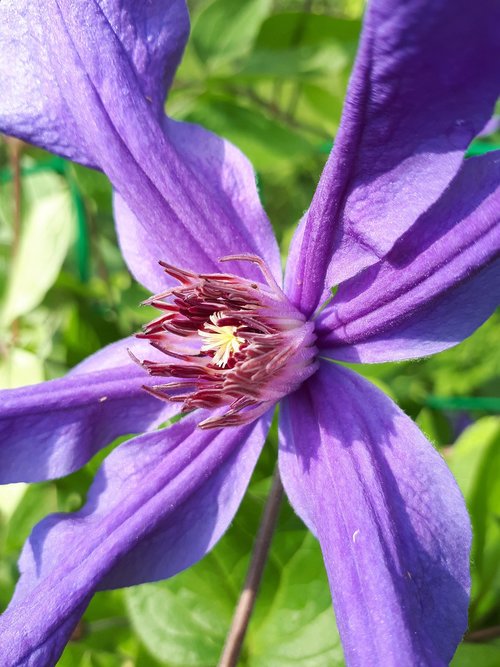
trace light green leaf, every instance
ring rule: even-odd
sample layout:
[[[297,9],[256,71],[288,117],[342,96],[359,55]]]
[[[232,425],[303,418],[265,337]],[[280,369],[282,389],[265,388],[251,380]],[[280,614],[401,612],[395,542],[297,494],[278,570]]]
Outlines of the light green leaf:
[[[19,250],[10,267],[7,284],[0,306],[0,324],[7,328],[16,318],[32,309],[39,304],[57,277],[74,233],[75,219],[70,193],[63,178],[56,174],[48,172],[38,172],[23,177],[23,217]]]
[[[250,628],[245,653],[247,667],[287,667],[294,664],[306,667],[340,667],[344,665],[343,654],[333,612],[331,597],[319,545],[313,536],[305,530],[287,507],[288,520],[283,521],[273,543],[273,552],[267,568]]]
[[[51,512],[55,512],[58,508],[56,486],[50,482],[40,484],[28,486],[20,501],[12,514],[9,522],[7,526],[7,531],[5,539],[5,549],[7,554],[17,554],[21,549],[25,541],[31,532],[33,526]]]
[[[57,667],[134,667],[134,662],[128,658],[121,657],[112,653],[90,649],[83,644],[74,643],[68,645],[59,661],[57,663]]]
[[[290,169],[292,160],[304,160],[313,153],[314,147],[298,134],[285,127],[258,110],[245,107],[227,99],[209,95],[199,99],[196,111],[188,116],[188,120],[199,123],[235,143],[249,158],[258,171],[266,171],[279,169]]]
[[[455,396],[476,394],[494,397],[500,395],[500,355],[498,351],[498,334],[500,323],[500,309],[470,337],[457,346],[432,357],[423,362],[425,369],[432,380],[434,387],[434,394],[438,396]],[[418,369],[422,375],[422,369]]]
[[[30,384],[34,384],[44,380],[43,365],[42,361],[34,354],[28,351],[18,348],[12,348],[7,351],[6,356],[0,356],[0,389],[8,389]]]
[[[498,667],[500,664],[500,646],[497,644],[484,644],[463,643],[459,647],[449,667]]]
[[[27,487],[26,483],[15,483],[11,484],[0,485],[0,515],[4,518],[8,520],[12,515],[19,504],[24,494]]]
[[[500,592],[500,572],[498,566],[500,559],[500,417],[482,418],[464,432],[451,451],[449,457],[450,466],[464,494],[471,517],[473,529],[472,566],[473,585],[470,613],[472,626],[479,625],[497,603]]]
[[[245,520],[237,520],[230,530],[213,551],[195,566],[167,581],[131,588],[125,592],[132,623],[138,635],[153,656],[169,667],[212,667],[217,664],[246,568],[261,505],[255,498],[247,497],[239,515],[243,513],[249,525],[245,527]]]
[[[262,22],[268,14],[272,5],[271,0],[216,0],[200,13],[194,22],[191,38],[194,47],[201,61],[211,66],[226,62],[243,55],[250,49]]]
[[[500,435],[500,419],[496,417],[485,417],[473,424],[462,433],[451,451],[449,458],[449,465],[467,500],[473,502],[475,495],[483,489],[484,477],[490,466],[500,454]]]
[[[417,424],[421,429],[429,440],[434,443],[440,445],[449,445],[453,438],[453,433],[451,425],[448,419],[441,411],[435,410],[425,407],[420,412],[415,420]]]
[[[76,637],[68,644],[58,665],[72,665],[103,667],[144,667],[149,667],[157,664],[147,656],[142,656],[144,652],[139,642],[130,632],[130,625],[125,612],[123,591],[119,590],[97,593],[92,599],[89,606],[77,627]]]
[[[339,126],[343,104],[343,100],[347,83],[347,72],[344,76],[340,74],[331,81],[326,90],[324,85],[309,83],[302,85],[300,103],[298,109],[298,115],[304,118],[310,123],[314,123],[322,127],[333,137]]]
[[[213,667],[218,661],[243,582],[269,482],[253,483],[253,493],[248,494],[231,528],[211,553],[195,566],[167,581],[127,589],[126,597],[133,626],[150,653],[167,667]],[[287,667],[290,663],[308,667],[339,667],[344,664],[331,604],[331,599],[319,545],[293,514],[288,505],[282,511],[278,530],[275,536],[246,641],[239,664],[248,667]]]
[[[300,45],[315,46],[321,44],[341,44],[348,45],[354,51],[358,40],[361,27],[360,20],[342,19],[318,14],[302,12],[283,12],[273,14],[263,23],[255,44],[256,49],[286,50]]]

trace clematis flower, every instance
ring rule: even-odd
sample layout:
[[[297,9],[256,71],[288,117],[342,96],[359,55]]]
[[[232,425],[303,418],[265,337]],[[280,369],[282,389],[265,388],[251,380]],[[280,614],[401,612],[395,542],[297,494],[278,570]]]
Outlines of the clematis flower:
[[[373,0],[369,5],[338,136],[310,206],[294,235],[283,288],[279,252],[256,191],[252,168],[237,149],[202,128],[164,118],[163,102],[187,37],[188,21],[183,0],[44,0],[3,0],[0,4],[0,127],[7,132],[105,172],[114,186],[116,223],[122,251],[135,278],[148,288],[160,315],[141,335],[107,346],[61,379],[0,394],[0,473],[3,482],[44,480],[64,475],[83,465],[97,451],[120,434],[140,434],[116,448],[102,464],[82,511],[48,517],[34,528],[20,559],[21,576],[12,602],[0,621],[0,654],[5,665],[54,665],[94,591],[168,578],[199,560],[225,532],[237,509],[265,440],[276,401],[281,398],[279,470],[291,504],[320,542],[348,665],[447,665],[467,625],[470,529],[463,499],[445,463],[411,420],[381,391],[339,362],[378,362],[418,358],[456,345],[485,321],[497,304],[499,291],[499,153],[464,160],[464,151],[490,118],[499,90],[498,2],[458,0]],[[190,414],[168,428],[156,428],[183,408]]]

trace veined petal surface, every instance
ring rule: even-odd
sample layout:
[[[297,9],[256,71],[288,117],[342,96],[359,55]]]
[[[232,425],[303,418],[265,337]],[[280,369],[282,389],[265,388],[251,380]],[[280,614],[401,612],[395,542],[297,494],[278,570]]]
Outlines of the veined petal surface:
[[[26,0],[3,0],[0,6],[0,44],[2,51],[0,66],[0,126],[3,132],[17,136],[54,152],[87,164],[96,164],[91,146],[86,144],[83,128],[79,127],[66,100],[67,92],[62,88],[51,57],[51,41],[58,42],[57,27],[59,8],[64,12],[63,3]],[[142,94],[149,103],[154,114],[161,119],[166,94],[180,60],[189,32],[189,19],[185,0],[150,0],[146,2],[131,0],[91,0],[85,3],[99,10],[113,29],[123,47],[125,56],[133,68]],[[80,27],[82,32],[89,33],[94,30],[90,10]],[[106,70],[101,73],[106,79]]]
[[[301,247],[291,253],[297,259],[287,270],[287,290],[294,302],[309,314],[328,296],[328,288],[338,284],[385,256],[399,237],[439,198],[459,169],[467,146],[490,118],[500,91],[500,42],[498,35],[500,4],[495,0],[476,3],[465,0],[372,0],[368,5],[359,51],[348,91],[339,133],[308,212],[294,242]]]
[[[192,189],[194,200],[198,191],[198,183],[202,182],[212,202],[217,202],[221,212],[213,219],[209,204],[199,217],[199,222],[187,209],[185,216],[189,223],[182,233],[177,233],[175,228],[179,223],[170,213],[158,223],[152,212],[140,218],[134,215],[122,196],[116,192],[114,199],[114,211],[120,245],[124,256],[135,277],[153,292],[161,292],[170,281],[157,262],[162,260],[180,267],[196,271],[237,273],[239,275],[263,279],[249,262],[233,262],[222,265],[217,260],[225,255],[247,253],[256,254],[265,260],[277,282],[281,285],[281,268],[279,250],[275,236],[259,200],[252,166],[243,154],[229,142],[194,124],[177,122],[165,117],[163,124],[165,135],[194,175],[192,180],[186,180],[186,189]]]
[[[22,124],[15,115],[10,125],[0,114],[0,128],[79,161],[98,167],[106,173],[131,215],[123,214],[123,207],[117,206],[118,230],[124,254],[135,277],[153,291],[157,291],[163,276],[157,262],[163,259],[203,273],[218,270],[217,258],[230,254],[253,253],[266,259],[277,279],[281,276],[279,253],[270,224],[259,202],[253,170],[246,159],[226,141],[197,127],[165,121],[148,97],[154,76],[165,70],[169,79],[178,62],[186,30],[183,2],[166,3],[162,14],[158,0],[152,9],[151,30],[141,30],[140,11],[126,2],[127,12],[119,12],[120,20],[105,13],[115,4],[101,4],[96,0],[48,0],[42,7],[34,3],[23,3],[19,11],[12,2],[1,4],[0,17],[5,29],[0,35],[0,48],[4,41],[10,49],[28,50],[15,80],[31,77],[31,61],[41,59],[43,69],[34,78],[43,82],[44,97],[61,101],[38,112],[30,136],[27,130],[17,131]],[[239,274],[254,278],[260,274],[252,264],[241,262],[236,269]],[[29,100],[22,100],[28,116],[24,123],[30,123]],[[43,54],[30,52],[31,44],[38,45]],[[155,66],[146,67],[151,50]],[[147,48],[142,46],[141,36],[146,35]],[[156,90],[164,90],[164,77]],[[135,28],[138,32],[137,42],[132,38]]]
[[[133,348],[139,355],[145,348],[150,357],[152,348],[145,343],[129,338],[111,345],[90,357],[65,377],[38,384],[0,392],[0,483],[41,481],[66,475],[81,467],[98,451],[119,436],[143,431],[155,428],[178,412],[178,405],[163,402],[148,394],[142,386],[157,383],[157,379],[149,377],[144,370],[132,361],[127,352],[127,348]]]
[[[140,436],[121,445],[106,460],[97,475],[84,508],[74,515],[55,515],[47,518],[35,528],[25,547],[20,560],[21,578],[10,606],[0,620],[0,654],[7,664],[28,667],[50,667],[58,659],[73,628],[95,590],[99,588],[129,585],[166,578],[191,565],[202,557],[224,533],[237,510],[266,437],[272,413],[245,427],[203,431],[196,424],[207,415],[194,413],[167,429]]]
[[[466,160],[462,169],[439,201],[425,213],[395,245],[386,258],[340,286],[334,299],[318,318],[318,344],[323,354],[342,361],[359,362],[386,362],[420,357],[435,353],[457,344],[470,335],[492,314],[500,302],[500,152]]]
[[[295,393],[284,400],[280,414],[280,470],[285,489],[294,508],[320,541],[331,589],[336,617],[348,667],[435,667],[448,665],[467,625],[469,578],[470,523],[462,496],[444,461],[411,420],[383,393],[350,370],[323,361],[321,369]]]

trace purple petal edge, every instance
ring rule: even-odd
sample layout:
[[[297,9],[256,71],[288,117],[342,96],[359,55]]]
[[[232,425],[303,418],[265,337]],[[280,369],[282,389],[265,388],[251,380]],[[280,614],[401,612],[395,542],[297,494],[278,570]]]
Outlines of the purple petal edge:
[[[347,662],[350,667],[369,665],[375,667],[423,667],[448,665],[467,625],[471,531],[463,498],[446,464],[410,419],[384,394],[350,370],[324,362],[317,374],[284,401],[280,415],[280,469],[285,489],[294,508],[319,539],[328,573],[336,617]]]
[[[19,137],[55,153],[86,164],[97,166],[96,158],[72,115],[64,94],[64,83],[58,80],[51,54],[51,45],[58,41],[57,26],[60,15],[60,6],[51,0],[42,4],[28,0],[3,0],[0,4],[0,46],[2,53],[0,64],[0,127],[2,132]],[[132,0],[75,0],[74,5],[86,6],[89,16],[95,8],[113,28],[115,34],[122,44],[124,56],[130,63],[139,84],[142,96],[146,99],[153,114],[159,119],[163,118],[165,97],[178,65],[189,33],[189,18],[185,0],[149,0],[145,3]],[[97,23],[88,20],[80,24],[81,33],[96,31]]]
[[[457,344],[470,335],[493,313],[500,300],[500,244],[500,152],[495,152],[480,157],[468,159],[447,191],[396,244],[386,258],[340,286],[332,303],[324,309],[317,321],[318,345],[324,355],[344,361],[371,363],[415,358],[435,353]]]
[[[127,338],[104,348],[83,362],[65,377],[34,385],[0,392],[0,483],[40,481],[64,476],[85,465],[94,454],[120,436],[154,429],[180,411],[178,405],[160,401],[147,393],[142,386],[157,383],[157,379],[151,377],[130,359],[126,349],[133,348],[139,355],[146,347],[151,358],[150,346],[133,338]]]
[[[96,589],[134,584],[169,577],[200,559],[225,532],[239,505],[264,442],[272,413],[245,427],[204,431],[195,426],[204,415],[195,413],[167,429],[135,438],[120,446],[106,459],[91,488],[86,506],[75,515],[55,515],[46,519],[35,528],[24,549],[20,561],[21,577],[13,601],[0,620],[0,653],[7,664],[40,667],[51,667],[60,655],[76,622]]]
[[[287,269],[287,291],[295,304],[308,314],[327,298],[329,289],[383,258],[402,234],[439,198],[461,166],[464,152],[491,116],[500,91],[500,41],[498,37],[500,6],[496,0],[475,3],[465,0],[373,0],[368,5],[359,51],[349,88],[341,124],[333,149],[304,222],[292,244],[291,256],[296,260]]]

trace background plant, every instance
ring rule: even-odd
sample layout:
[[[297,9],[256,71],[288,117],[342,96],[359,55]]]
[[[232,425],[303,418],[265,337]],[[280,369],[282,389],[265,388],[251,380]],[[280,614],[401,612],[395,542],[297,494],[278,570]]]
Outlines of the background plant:
[[[261,196],[285,250],[293,229],[311,198],[339,122],[342,102],[358,39],[362,6],[361,0],[211,0],[191,0],[192,35],[166,108],[174,118],[195,121],[230,139],[246,153],[257,169]],[[61,376],[75,364],[104,345],[137,330],[147,317],[137,304],[147,296],[127,273],[118,250],[113,225],[109,184],[106,177],[7,138],[0,144],[0,387],[12,387]],[[458,348],[417,363],[383,364],[363,368],[364,374],[389,393],[418,423],[445,455],[466,496],[475,531],[470,637],[483,642],[463,644],[453,664],[500,665],[500,554],[500,421],[498,331],[498,315]],[[269,487],[277,435],[271,435],[248,494],[230,531],[201,563],[170,581],[96,595],[59,664],[65,666],[98,667],[167,665],[171,667],[210,667],[216,664],[247,567],[250,550]],[[283,667],[294,664],[316,667],[344,664],[331,608],[330,595],[318,545],[286,504],[282,511],[241,663],[250,667]],[[12,485],[0,490],[0,607],[6,606],[17,576],[16,563],[20,548],[35,523],[49,512],[79,509],[102,453],[81,471],[60,480],[30,486]],[[483,152],[500,143],[498,133],[474,142],[470,152]]]

